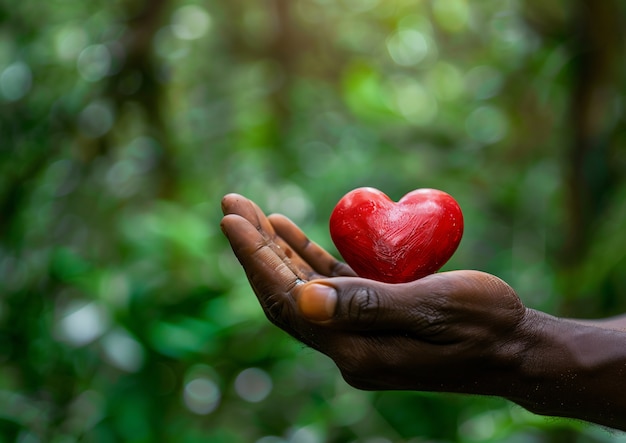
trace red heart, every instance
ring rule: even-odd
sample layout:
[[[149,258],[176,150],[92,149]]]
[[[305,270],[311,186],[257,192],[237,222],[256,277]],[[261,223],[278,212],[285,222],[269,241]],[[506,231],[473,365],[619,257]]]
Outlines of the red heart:
[[[447,193],[433,189],[418,189],[407,194],[396,203],[378,189],[364,187],[356,189],[345,195],[337,204],[330,217],[330,231],[331,237],[341,255],[359,276],[389,283],[400,283],[416,280],[439,270],[451,257],[459,245],[463,232],[463,216],[458,203]]]

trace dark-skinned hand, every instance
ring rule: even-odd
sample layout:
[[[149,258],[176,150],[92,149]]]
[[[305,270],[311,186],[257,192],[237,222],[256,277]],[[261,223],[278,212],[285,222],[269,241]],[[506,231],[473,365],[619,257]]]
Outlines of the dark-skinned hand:
[[[515,359],[514,339],[526,317],[526,310],[513,290],[506,283],[492,275],[476,271],[457,271],[435,274],[410,283],[389,284],[357,277],[351,269],[306,237],[298,227],[283,215],[265,215],[255,203],[239,195],[229,194],[223,200],[223,230],[229,240],[268,319],[299,340],[333,359],[348,383],[361,389],[407,389],[458,392],[474,392],[489,380],[493,382],[503,368],[519,364]]]
[[[346,381],[356,388],[374,390],[408,390],[439,391],[502,396],[538,414],[582,419],[626,431],[626,316],[603,320],[574,320],[555,317],[525,307],[511,287],[494,275],[468,270],[437,273],[409,283],[391,284],[360,278],[345,264],[308,239],[298,227],[283,215],[266,216],[255,203],[239,195],[231,194],[224,197],[222,227],[268,319],[300,341],[330,357],[337,365]]]

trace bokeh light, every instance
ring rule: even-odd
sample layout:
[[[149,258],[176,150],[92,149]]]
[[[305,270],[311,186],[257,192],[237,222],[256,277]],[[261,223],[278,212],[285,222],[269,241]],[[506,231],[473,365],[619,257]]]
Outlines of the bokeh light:
[[[415,65],[425,59],[429,52],[429,44],[424,35],[417,30],[405,29],[401,29],[390,36],[387,42],[388,50],[393,60],[400,65],[407,66]]]
[[[240,397],[247,401],[256,403],[265,399],[270,393],[273,386],[271,377],[264,371],[258,368],[247,368],[238,374],[235,380],[235,390]]]
[[[470,137],[476,141],[486,144],[495,143],[505,137],[508,129],[508,125],[506,117],[501,110],[493,106],[485,105],[474,110],[468,117],[466,121],[466,129]]]
[[[82,132],[87,136],[91,138],[97,138],[106,134],[113,126],[115,116],[110,104],[104,101],[96,101],[91,103],[83,109],[79,116],[79,126]]]
[[[88,36],[86,31],[83,28],[68,26],[60,27],[55,35],[54,42],[57,55],[62,61],[74,61],[88,44]]]
[[[80,53],[77,59],[77,68],[79,73],[83,79],[89,82],[96,82],[104,78],[109,72],[112,62],[112,56],[107,46],[100,44],[94,44],[83,49]]]
[[[496,96],[500,91],[503,85],[503,78],[501,73],[496,69],[490,66],[480,65],[472,68],[466,75],[465,79],[468,91],[471,94],[477,99],[485,100]]]
[[[196,364],[189,368],[185,375],[185,381],[183,386],[182,395],[184,404],[188,410],[197,415],[206,415],[211,413],[219,406],[222,396],[222,391],[219,385],[214,369],[207,365],[203,364]]]
[[[102,340],[102,344],[105,358],[109,362],[114,366],[126,372],[136,372],[140,370],[144,363],[144,351],[141,344],[126,331],[120,328],[116,328],[105,335]]]
[[[104,307],[92,302],[88,303],[74,302],[67,307],[61,315],[58,326],[59,337],[74,346],[83,346],[93,341],[101,336],[110,325],[110,316]]]
[[[184,401],[187,408],[195,414],[204,415],[211,413],[219,404],[221,393],[219,388],[213,380],[205,377],[199,376],[187,382],[184,389]]]
[[[435,0],[341,0],[195,1],[49,2],[0,0],[4,20],[0,36],[0,274],[0,442],[157,441],[240,443],[340,443],[526,441],[620,442],[622,438],[582,424],[537,417],[502,399],[406,392],[360,392],[347,385],[332,360],[301,344],[267,320],[220,226],[222,195],[233,191],[251,198],[265,211],[286,214],[315,242],[340,258],[328,234],[328,217],[339,197],[358,186],[375,186],[395,198],[422,186],[450,192],[461,204],[467,225],[462,244],[443,270],[469,268],[493,273],[513,285],[526,305],[557,315],[601,317],[625,312],[626,179],[623,32],[626,3]]]
[[[28,65],[22,62],[16,62],[5,68],[0,74],[0,91],[7,101],[17,101],[26,95],[32,87],[32,73]]]
[[[187,5],[181,7],[175,11],[172,17],[172,31],[175,36],[184,40],[194,40],[200,38],[205,35],[210,28],[211,24],[211,18],[207,11],[198,5]]]
[[[394,79],[393,84],[394,104],[399,113],[410,122],[420,125],[425,125],[433,121],[437,114],[438,110],[438,104],[436,98],[431,94],[430,90],[417,81],[408,77],[402,77]]]

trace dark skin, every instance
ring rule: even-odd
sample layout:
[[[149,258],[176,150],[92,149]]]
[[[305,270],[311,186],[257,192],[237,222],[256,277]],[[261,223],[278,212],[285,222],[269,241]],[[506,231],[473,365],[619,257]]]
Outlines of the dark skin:
[[[330,357],[337,365],[347,383],[359,389],[439,391],[504,397],[538,414],[575,418],[626,431],[626,316],[600,321],[561,319],[525,307],[513,289],[499,278],[483,272],[467,270],[437,273],[410,283],[391,284],[360,278],[347,266],[313,242],[285,216],[277,214],[266,216],[255,203],[238,194],[228,194],[222,201],[224,216],[221,225],[268,319],[300,341]]]

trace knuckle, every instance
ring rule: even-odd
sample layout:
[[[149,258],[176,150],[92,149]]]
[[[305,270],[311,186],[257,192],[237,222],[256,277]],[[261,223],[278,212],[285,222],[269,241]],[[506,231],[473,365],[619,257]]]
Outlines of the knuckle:
[[[372,288],[364,286],[355,288],[348,293],[347,302],[345,306],[346,311],[345,314],[349,321],[355,321],[365,325],[376,323],[381,307],[381,299],[378,293]]]
[[[346,263],[336,260],[330,265],[329,275],[334,277],[343,276],[357,276],[354,272]]]

